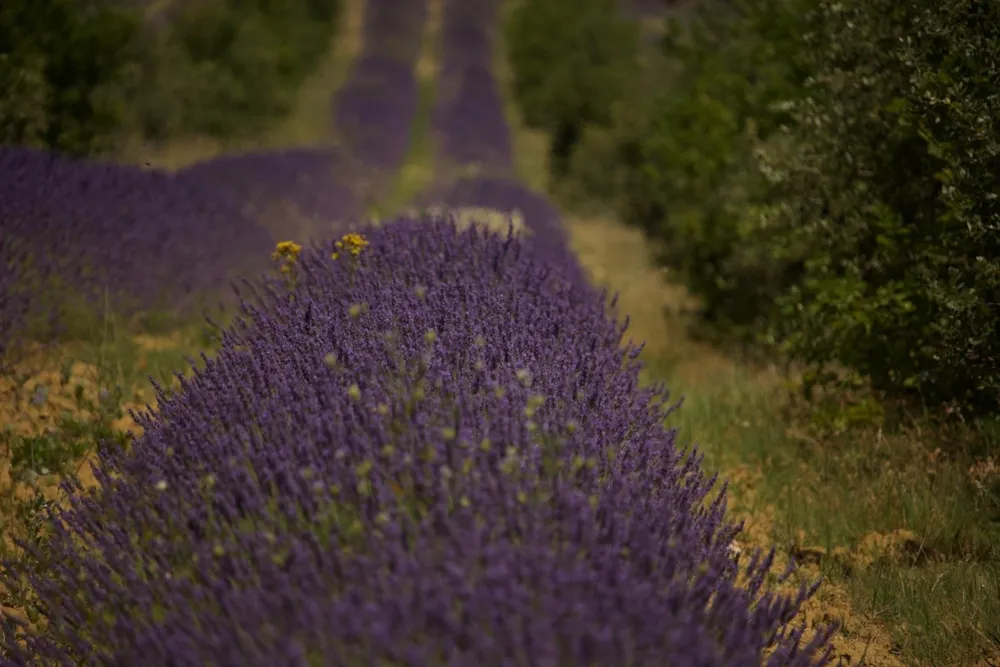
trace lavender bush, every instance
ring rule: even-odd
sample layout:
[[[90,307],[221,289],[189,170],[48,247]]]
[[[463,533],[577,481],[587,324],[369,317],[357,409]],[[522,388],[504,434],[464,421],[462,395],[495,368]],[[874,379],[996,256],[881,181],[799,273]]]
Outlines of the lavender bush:
[[[160,411],[139,416],[146,433],[127,450],[105,446],[100,456],[101,491],[75,491],[34,571],[6,570],[3,578],[30,577],[47,624],[42,635],[25,634],[7,617],[0,643],[8,665],[519,665],[817,665],[826,662],[825,633],[804,646],[799,629],[787,625],[810,590],[788,599],[761,590],[771,560],[759,557],[743,569],[728,550],[738,528],[726,522],[724,495],[713,496],[695,453],[683,454],[661,425],[667,397],[660,389],[638,389],[637,349],[620,348],[623,329],[606,313],[602,295],[573,284],[516,240],[405,220],[365,231],[370,246],[328,243],[283,256],[289,269],[244,307],[245,318],[225,333],[221,353],[174,395],[159,394]],[[751,583],[736,585],[741,569]]]
[[[418,91],[414,71],[414,63],[404,63],[392,58],[366,54],[357,62],[350,81],[338,91],[334,101],[336,128],[357,168],[366,174],[391,175],[402,161],[409,142],[410,128],[416,108]]]
[[[438,131],[438,161],[440,165],[459,166],[479,174],[455,178],[455,170],[442,168],[438,182],[415,203],[421,208],[483,208],[520,215],[531,234],[530,244],[542,261],[560,269],[575,285],[586,285],[586,278],[569,246],[559,213],[550,200],[511,179],[512,144],[497,83],[492,73],[494,58],[494,32],[499,15],[499,3],[494,0],[467,1],[445,0],[442,21],[442,61],[438,95],[434,111],[435,126]]]

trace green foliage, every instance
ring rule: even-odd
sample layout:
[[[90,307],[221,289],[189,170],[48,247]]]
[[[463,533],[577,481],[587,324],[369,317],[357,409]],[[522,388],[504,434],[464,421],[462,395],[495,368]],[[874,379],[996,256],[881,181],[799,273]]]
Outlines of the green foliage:
[[[731,339],[751,335],[776,293],[796,271],[795,262],[778,261],[760,240],[760,230],[747,224],[748,213],[771,201],[771,185],[754,166],[756,149],[789,120],[788,103],[800,96],[805,73],[796,66],[793,56],[798,49],[809,0],[744,0],[722,7],[713,3],[699,6],[686,27],[670,20],[663,46],[669,68],[642,120],[619,124],[617,135],[618,161],[626,173],[620,183],[619,206],[624,219],[645,229],[658,243],[662,261],[675,270],[702,300],[704,319],[713,332],[724,331]]]
[[[512,92],[528,126],[550,132],[550,152],[553,175],[562,176],[568,171],[570,158],[588,127],[611,125],[613,106],[622,96],[635,72],[639,41],[638,24],[621,16],[617,0],[523,0],[510,14],[505,26],[505,37],[512,74]]]
[[[162,31],[151,31],[150,37],[156,45],[142,64],[146,84],[139,94],[135,119],[142,135],[157,139],[182,134],[202,134],[226,139],[256,134],[289,112],[294,93],[326,50],[340,14],[340,0],[219,0],[212,2],[186,2],[179,5]]]
[[[797,245],[808,250],[802,276],[776,302],[781,311],[770,330],[794,356],[817,364],[839,363],[870,378],[875,388],[896,396],[915,395],[925,402],[969,413],[995,413],[1000,399],[1000,245],[1000,68],[995,57],[1000,50],[1000,5],[963,0],[899,3],[880,1],[820,4],[800,60],[813,72],[806,97],[794,108],[790,138],[794,149],[782,155],[764,155],[763,166],[775,175],[782,202],[768,213],[786,247]]]
[[[225,140],[255,135],[288,113],[295,93],[327,49],[340,17],[341,0],[207,0],[200,2],[178,0],[154,20],[146,20],[139,8],[103,0],[52,0],[40,3],[23,0],[5,0],[0,7],[0,142],[31,145],[81,155],[112,152],[127,135],[158,141],[188,135],[205,135]]]
[[[833,367],[865,379],[885,396],[918,400],[970,415],[995,411],[1000,397],[1000,188],[1000,71],[995,58],[1000,49],[1000,5],[963,0],[933,1],[742,0],[736,3],[703,5],[686,30],[673,25],[663,47],[674,68],[663,71],[663,91],[626,122],[619,120],[600,148],[617,167],[611,193],[625,219],[644,228],[660,247],[662,261],[677,272],[702,302],[702,324],[720,339],[761,342],[809,365],[821,382]]]
[[[90,154],[106,149],[110,134],[123,121],[124,103],[121,93],[136,52],[139,19],[134,12],[101,2],[82,3],[77,0],[49,0],[40,3],[29,0],[5,0],[0,6],[0,142],[49,147],[73,154]]]

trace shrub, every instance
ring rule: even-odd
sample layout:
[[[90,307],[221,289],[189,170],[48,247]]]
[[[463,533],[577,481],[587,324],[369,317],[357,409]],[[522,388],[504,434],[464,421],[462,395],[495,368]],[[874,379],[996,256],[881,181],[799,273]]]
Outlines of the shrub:
[[[686,27],[672,20],[664,44],[667,70],[661,77],[661,90],[651,102],[635,104],[644,117],[627,108],[622,112],[631,114],[616,127],[617,162],[621,167],[618,206],[626,221],[641,226],[654,240],[664,263],[674,270],[702,301],[703,333],[725,332],[727,338],[754,337],[781,287],[794,276],[794,262],[777,262],[759,231],[746,225],[753,209],[772,200],[772,188],[756,168],[754,150],[790,120],[786,104],[800,95],[805,74],[796,64],[808,0],[748,0],[722,5],[712,3],[699,6]]]
[[[969,0],[922,1],[900,4],[889,1],[833,3],[820,2],[801,62],[813,73],[804,99],[795,107],[789,135],[793,149],[765,160],[764,167],[774,174],[782,199],[760,219],[778,232],[783,248],[807,248],[802,277],[779,300],[780,316],[774,320],[773,334],[793,354],[819,365],[836,361],[870,378],[876,388],[895,396],[916,396],[929,404],[949,404],[967,413],[992,413],[1000,406],[1000,91],[1000,32],[1000,5]]]
[[[29,145],[50,148],[77,155],[106,151],[124,117],[125,93],[131,65],[135,62],[139,19],[136,12],[107,2],[81,2],[77,0],[51,0],[41,3],[24,0],[5,0],[0,6],[0,143]]]
[[[561,177],[566,174],[572,154],[586,128],[595,125],[609,125],[612,108],[636,70],[639,39],[638,25],[621,14],[616,0],[522,0],[511,12],[505,26],[505,36],[512,75],[512,92],[527,125],[545,130],[551,134],[550,149],[553,176]]]
[[[745,0],[727,12],[707,5],[688,31],[668,38],[668,53],[679,65],[643,120],[617,129],[613,146],[620,169],[619,205],[626,219],[643,226],[662,248],[662,261],[676,269],[702,301],[702,320],[724,338],[760,341],[812,366],[818,380],[832,364],[866,378],[884,395],[959,408],[967,414],[995,411],[1000,392],[998,221],[998,131],[1000,70],[995,66],[997,5],[958,1],[897,4],[800,0]]]
[[[291,0],[283,3],[264,0],[214,0],[210,2],[181,2],[170,9],[168,21],[145,28],[151,47],[142,65],[142,79],[132,120],[144,137],[165,138],[179,134],[203,134],[228,139],[254,135],[289,112],[295,91],[326,51],[340,15],[340,0]]]
[[[40,4],[13,0],[0,6],[0,142],[53,149],[77,155],[110,153],[131,135],[156,141],[195,133],[229,140],[254,135],[289,111],[296,90],[326,51],[340,15],[340,0],[219,0],[173,3],[153,20],[146,21],[143,6],[106,1],[54,0]]]

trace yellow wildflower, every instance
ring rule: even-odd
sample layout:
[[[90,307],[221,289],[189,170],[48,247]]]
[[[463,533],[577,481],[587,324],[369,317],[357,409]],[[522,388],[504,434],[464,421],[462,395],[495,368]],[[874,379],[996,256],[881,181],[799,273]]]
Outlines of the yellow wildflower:
[[[336,250],[331,254],[331,258],[335,260],[339,258],[341,251],[349,252],[353,256],[359,255],[363,249],[370,244],[361,234],[355,233],[349,233],[344,235],[341,239],[335,242]]]
[[[272,253],[272,259],[276,260],[283,258],[287,261],[295,262],[302,249],[301,246],[293,241],[282,241],[277,244],[274,253]]]
[[[362,235],[355,233],[349,233],[344,236],[342,240],[349,249],[352,254],[356,255],[360,253],[362,249],[369,245],[369,243]]]
[[[283,241],[276,244],[275,250],[270,257],[274,260],[282,262],[279,269],[289,282],[289,287],[294,287],[295,280],[294,271],[297,259],[302,249],[301,246],[293,241]]]

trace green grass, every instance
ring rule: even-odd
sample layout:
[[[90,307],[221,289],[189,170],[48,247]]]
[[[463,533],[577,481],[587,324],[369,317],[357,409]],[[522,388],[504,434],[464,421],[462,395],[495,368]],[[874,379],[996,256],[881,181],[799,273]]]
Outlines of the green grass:
[[[818,569],[831,584],[848,590],[853,610],[881,623],[891,636],[890,651],[896,652],[905,664],[936,665],[972,665],[996,652],[1000,645],[1000,533],[993,519],[997,513],[997,498],[976,489],[966,472],[975,460],[959,453],[947,458],[935,445],[941,434],[914,426],[887,435],[875,425],[860,425],[834,433],[815,426],[815,407],[790,404],[785,388],[765,384],[737,367],[725,383],[671,383],[687,395],[684,405],[668,422],[679,427],[683,443],[697,442],[705,448],[708,467],[728,471],[748,467],[759,472],[750,489],[735,488],[735,494],[753,499],[738,511],[753,513],[767,507],[775,509],[767,535],[786,554],[818,559]],[[672,380],[672,372],[653,366],[649,378]],[[951,437],[974,437],[968,433]]]
[[[598,281],[621,293],[620,309],[631,316],[631,336],[647,341],[645,382],[665,381],[676,398],[684,397],[683,406],[666,421],[679,429],[679,441],[686,447],[696,442],[705,454],[706,467],[732,480],[733,515],[751,521],[743,541],[752,546],[776,546],[782,556],[803,562],[806,575],[826,577],[819,599],[807,607],[807,614],[841,620],[846,626],[836,638],[836,653],[867,664],[947,666],[999,664],[1000,644],[1000,478],[984,482],[970,472],[983,467],[982,452],[998,450],[998,429],[987,425],[941,428],[922,418],[891,427],[879,407],[860,390],[805,402],[795,378],[776,368],[761,368],[742,363],[687,337],[680,291],[644,259],[649,253],[641,233],[607,219],[569,219],[568,227],[580,260]]]
[[[679,429],[679,440],[685,447],[696,443],[705,455],[706,467],[730,479],[734,516],[750,520],[742,541],[751,546],[776,546],[782,558],[796,557],[807,575],[826,577],[819,599],[807,606],[807,616],[842,621],[843,627],[834,644],[844,664],[941,666],[1000,664],[1000,476],[991,484],[977,482],[968,472],[982,459],[976,455],[1000,446],[1000,429],[968,426],[945,431],[919,419],[890,430],[876,404],[862,394],[834,396],[810,404],[797,397],[795,380],[777,369],[753,368],[687,338],[683,312],[689,301],[648,261],[649,250],[640,233],[606,217],[578,218],[572,212],[586,210],[560,198],[577,255],[596,281],[621,292],[620,309],[632,317],[631,335],[647,342],[645,382],[665,381],[675,397],[684,396],[683,406],[666,421]],[[508,93],[507,115],[515,134],[517,176],[532,188],[545,190],[548,179],[546,135],[524,127]],[[509,73],[504,63],[499,70],[502,84],[509,87]]]

